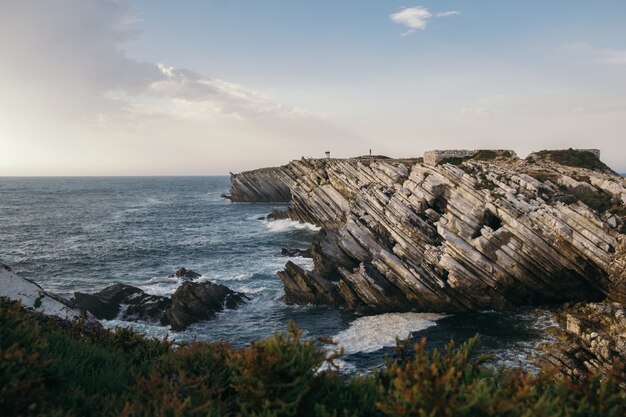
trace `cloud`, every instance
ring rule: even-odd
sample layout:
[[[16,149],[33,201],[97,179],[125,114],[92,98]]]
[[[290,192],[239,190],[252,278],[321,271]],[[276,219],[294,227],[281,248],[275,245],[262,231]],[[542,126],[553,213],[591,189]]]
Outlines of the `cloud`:
[[[389,17],[394,23],[402,24],[410,29],[406,32],[402,33],[401,36],[405,36],[417,30],[422,30],[426,29],[428,20],[434,15],[425,7],[423,6],[417,6],[405,8],[396,13],[392,13]],[[454,11],[438,12],[433,16],[439,18],[442,17],[447,17],[460,14],[460,12],[453,10]]]
[[[139,13],[127,0],[65,0],[60,8],[58,3],[45,0],[22,0],[15,2],[0,2],[0,54],[3,58],[3,64],[0,68],[0,84],[35,95],[42,112],[59,112],[76,121],[101,125],[103,120],[111,121],[118,120],[128,123],[141,118],[142,109],[150,108],[149,117],[177,115],[170,110],[184,102],[195,103],[197,109],[245,118],[263,116],[303,115],[307,113],[275,102],[266,94],[230,81],[211,78],[193,71],[134,59],[125,54],[123,45],[138,38],[142,34],[137,25],[141,21]]]
[[[453,11],[439,12],[434,15],[438,18],[443,17],[447,17],[457,15],[461,14],[460,13],[460,12],[455,10],[451,10]]]
[[[188,106],[187,102],[198,103],[207,102],[216,111],[223,113],[236,115],[240,117],[246,117],[264,115],[282,115],[302,113],[295,109],[287,107],[275,102],[268,96],[261,92],[246,88],[241,85],[220,79],[211,79],[191,71],[169,67],[159,63],[157,66],[165,78],[152,82],[143,92],[151,96],[169,98],[175,100],[180,104]]]
[[[419,6],[402,9],[401,11],[394,13],[389,16],[393,22],[407,26],[410,30],[402,35],[405,35],[411,33],[418,29],[421,30],[425,29],[427,25],[427,20],[433,15],[425,7]]]

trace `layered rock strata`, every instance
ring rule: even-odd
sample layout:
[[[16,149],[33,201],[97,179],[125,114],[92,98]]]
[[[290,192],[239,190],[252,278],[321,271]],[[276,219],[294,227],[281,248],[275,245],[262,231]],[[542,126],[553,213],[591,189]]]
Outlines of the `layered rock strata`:
[[[249,300],[245,294],[234,291],[223,285],[209,282],[195,283],[186,281],[180,286],[171,297],[172,304],[165,312],[164,321],[171,325],[172,330],[182,330],[191,324],[201,321],[208,320],[215,318],[217,313],[225,309],[233,309]]]
[[[365,312],[400,311],[410,310],[455,312],[582,300],[601,300],[616,285],[616,248],[625,241],[619,230],[623,224],[626,191],[624,179],[605,171],[561,165],[542,154],[538,158],[519,159],[511,151],[469,151],[452,164],[443,159],[431,165],[409,160],[298,160],[278,168],[252,171],[232,176],[232,195],[246,195],[249,201],[271,201],[277,198],[276,187],[287,187],[291,196],[291,205],[286,214],[292,219],[316,224],[324,229],[313,246],[314,270],[309,273],[291,263],[279,274],[285,285],[287,301],[334,305]],[[600,213],[591,207],[598,201],[608,207]],[[270,192],[264,194],[258,186],[261,181]],[[593,153],[582,151],[585,158],[596,158]]]
[[[67,300],[54,294],[47,292],[43,288],[33,281],[21,277],[12,271],[10,267],[0,262],[0,297],[11,301],[18,302],[25,308],[49,316],[53,316],[58,318],[65,322],[73,322],[79,320],[85,320],[89,325],[100,326],[92,314],[83,311],[75,305]]]

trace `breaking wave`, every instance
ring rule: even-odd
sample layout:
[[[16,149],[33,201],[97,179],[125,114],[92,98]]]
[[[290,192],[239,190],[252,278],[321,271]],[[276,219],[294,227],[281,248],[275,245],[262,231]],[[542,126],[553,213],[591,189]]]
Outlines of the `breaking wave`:
[[[424,313],[387,313],[385,314],[361,317],[352,322],[349,328],[337,334],[333,339],[339,346],[343,346],[345,354],[351,354],[360,352],[365,353],[374,352],[383,348],[395,346],[397,336],[402,339],[409,337],[413,332],[422,330],[436,325],[436,321],[444,317],[442,314]]]

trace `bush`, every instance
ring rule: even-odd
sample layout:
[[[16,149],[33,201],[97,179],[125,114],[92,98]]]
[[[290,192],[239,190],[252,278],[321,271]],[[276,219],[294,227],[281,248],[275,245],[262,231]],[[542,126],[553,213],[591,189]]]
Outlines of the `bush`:
[[[169,342],[147,339],[128,329],[109,331],[90,328],[80,324],[74,326],[25,312],[17,304],[2,302],[0,308],[0,416],[15,416],[261,416],[346,417],[375,416],[626,416],[623,369],[618,366],[603,379],[598,376],[586,376],[576,381],[555,379],[548,373],[534,376],[517,369],[494,370],[483,366],[485,358],[474,354],[478,339],[474,338],[458,346],[451,342],[443,352],[427,350],[425,339],[409,350],[407,341],[399,342],[395,358],[388,361],[386,370],[359,377],[346,377],[332,370],[320,371],[320,366],[326,359],[326,352],[311,340],[302,340],[300,331],[291,323],[287,332],[254,342],[248,347],[236,350],[225,342],[188,344],[176,347]]]
[[[537,155],[543,158],[547,158],[554,162],[567,166],[584,168],[593,170],[609,172],[613,172],[610,168],[601,161],[596,155],[591,152],[582,150],[575,150],[571,148],[566,150],[543,150],[537,153]]]

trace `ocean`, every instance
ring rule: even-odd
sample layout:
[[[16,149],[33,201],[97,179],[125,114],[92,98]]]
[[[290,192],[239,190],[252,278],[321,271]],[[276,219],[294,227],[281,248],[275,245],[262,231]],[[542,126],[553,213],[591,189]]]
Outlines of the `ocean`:
[[[202,274],[200,279],[220,283],[251,296],[251,301],[238,309],[223,311],[215,320],[196,324],[183,332],[171,332],[167,327],[114,320],[103,323],[108,327],[130,326],[147,335],[178,340],[226,340],[238,347],[285,329],[292,319],[308,337],[332,337],[346,352],[340,363],[344,372],[366,372],[382,366],[386,356],[392,354],[396,337],[427,338],[429,347],[441,347],[451,339],[462,341],[480,332],[483,352],[490,354],[494,365],[519,366],[534,369],[527,356],[537,353],[536,344],[548,340],[544,329],[551,324],[550,312],[539,307],[503,312],[487,311],[468,314],[448,315],[424,313],[399,313],[365,316],[342,310],[323,307],[287,305],[282,299],[284,293],[277,273],[289,259],[309,270],[313,265],[310,259],[281,256],[282,247],[308,248],[318,229],[314,226],[285,220],[270,222],[263,219],[273,209],[287,206],[274,204],[233,204],[219,196],[230,188],[229,176],[206,177],[0,177],[0,261],[11,266],[16,273],[37,282],[46,290],[68,298],[76,291],[96,292],[113,283],[119,282],[134,285],[152,294],[167,295],[172,294],[181,282],[168,276],[183,266]]]

